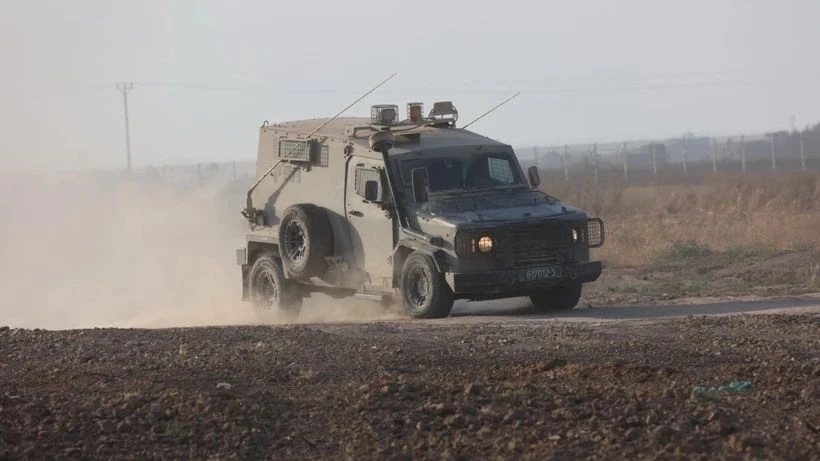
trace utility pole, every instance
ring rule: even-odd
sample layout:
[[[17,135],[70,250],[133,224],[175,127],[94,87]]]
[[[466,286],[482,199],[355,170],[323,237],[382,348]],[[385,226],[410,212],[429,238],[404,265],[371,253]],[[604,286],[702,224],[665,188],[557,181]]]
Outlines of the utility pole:
[[[773,133],[771,134],[770,135],[770,145],[771,155],[772,171],[776,173],[776,161],[775,144],[774,133]]]
[[[117,85],[117,89],[122,93],[124,106],[125,122],[126,145],[127,163],[127,169],[130,173],[131,169],[131,162],[130,139],[130,135],[128,111],[128,92],[133,89],[133,83],[121,83]]]
[[[653,140],[650,144],[650,149],[652,158],[653,166],[653,175],[656,179],[657,177],[657,167],[656,148],[655,143]]]
[[[741,158],[742,172],[745,176],[746,172],[746,150],[745,135],[741,135]]]

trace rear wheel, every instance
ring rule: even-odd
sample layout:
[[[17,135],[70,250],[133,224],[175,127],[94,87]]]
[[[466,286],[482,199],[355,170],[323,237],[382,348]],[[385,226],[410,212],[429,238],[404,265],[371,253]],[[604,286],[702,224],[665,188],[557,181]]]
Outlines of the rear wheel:
[[[261,320],[268,321],[279,319],[291,320],[297,318],[302,304],[302,296],[298,284],[285,279],[280,259],[269,253],[261,256],[255,261],[248,275],[249,295],[254,310]]]
[[[538,312],[546,312],[565,311],[573,309],[578,303],[580,299],[582,291],[582,285],[579,283],[568,285],[555,287],[550,289],[536,291],[530,294],[530,300]]]
[[[408,257],[403,266],[400,281],[400,287],[403,309],[410,316],[414,318],[439,318],[448,316],[454,303],[454,297],[452,291],[445,281],[443,274],[439,273],[431,257],[420,253],[414,253]]]

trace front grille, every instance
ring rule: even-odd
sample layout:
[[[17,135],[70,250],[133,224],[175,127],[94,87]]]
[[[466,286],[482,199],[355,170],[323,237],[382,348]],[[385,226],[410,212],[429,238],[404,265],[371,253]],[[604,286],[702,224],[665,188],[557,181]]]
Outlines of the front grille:
[[[571,231],[568,222],[548,222],[550,223],[535,224],[523,226],[517,226],[511,229],[508,234],[511,251],[515,266],[520,267],[543,265],[558,264],[562,262],[561,256],[571,244]]]

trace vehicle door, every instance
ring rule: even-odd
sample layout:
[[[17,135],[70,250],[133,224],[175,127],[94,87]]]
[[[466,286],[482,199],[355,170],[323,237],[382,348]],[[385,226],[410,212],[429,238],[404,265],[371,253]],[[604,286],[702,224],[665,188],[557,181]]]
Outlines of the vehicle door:
[[[356,262],[365,275],[364,281],[365,289],[390,291],[392,285],[393,268],[391,264],[393,252],[393,222],[387,211],[386,203],[392,200],[387,184],[383,162],[373,159],[354,157],[348,162],[347,182],[345,194],[346,216],[349,225]],[[370,194],[378,198],[368,197],[368,182],[371,188]],[[377,193],[372,189],[374,180],[378,188]]]

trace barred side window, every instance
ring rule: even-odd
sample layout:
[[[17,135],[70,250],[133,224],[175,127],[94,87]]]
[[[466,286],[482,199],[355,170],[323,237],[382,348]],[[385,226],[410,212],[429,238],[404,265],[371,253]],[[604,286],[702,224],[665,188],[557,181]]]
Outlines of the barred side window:
[[[326,144],[311,143],[311,163],[316,166],[327,167],[328,165],[329,149]]]
[[[379,171],[371,168],[357,168],[356,170],[354,186],[358,196],[365,197],[365,183],[370,180],[376,181],[379,185],[379,200],[383,202],[385,195],[385,190],[383,186],[383,182],[381,180],[381,176]]]
[[[309,161],[310,157],[308,147],[308,142],[301,140],[280,139],[278,146],[278,157],[285,159],[301,161]]]

